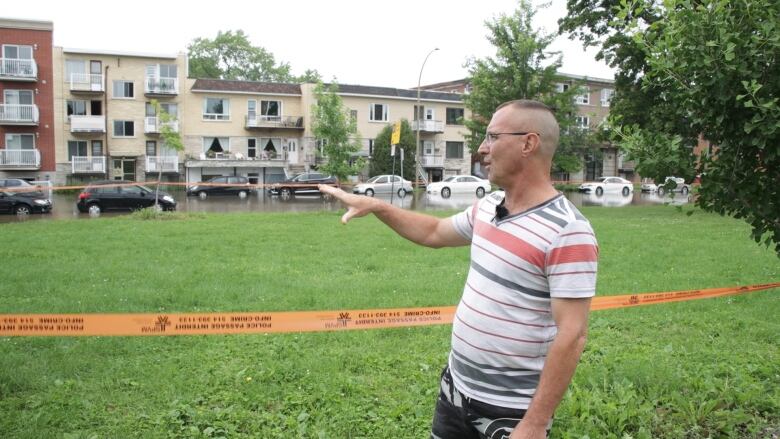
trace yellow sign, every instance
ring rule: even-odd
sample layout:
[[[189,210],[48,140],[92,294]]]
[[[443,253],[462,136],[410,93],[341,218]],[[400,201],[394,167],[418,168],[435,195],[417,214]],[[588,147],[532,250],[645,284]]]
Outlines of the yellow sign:
[[[396,145],[400,143],[401,122],[395,122],[391,138],[391,145]]]

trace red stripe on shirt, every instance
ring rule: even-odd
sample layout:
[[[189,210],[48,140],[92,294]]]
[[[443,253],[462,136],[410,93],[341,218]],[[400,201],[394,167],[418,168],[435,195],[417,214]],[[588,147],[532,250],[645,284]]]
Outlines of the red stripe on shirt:
[[[474,292],[479,295],[491,301],[507,306],[515,308],[521,309],[543,313],[549,314],[550,312],[544,309],[538,309],[526,307],[521,306],[510,303],[500,301],[474,288],[471,284],[467,282],[466,285],[468,287]],[[476,311],[477,310],[469,306],[471,309]],[[484,314],[488,317],[490,315]]]
[[[535,232],[528,228],[519,224],[513,223],[515,222],[510,222],[509,224],[516,227],[520,228],[536,236],[540,239],[548,244],[551,244],[551,242]],[[561,236],[565,236],[567,235],[563,235]]]
[[[591,244],[581,244],[577,245],[563,246],[552,250],[548,259],[548,265],[554,265],[566,263],[595,262],[598,258],[598,251],[596,246]]]
[[[492,226],[482,221],[477,221],[474,232],[478,236],[485,239],[493,244],[506,250],[513,254],[542,269],[545,261],[545,253],[527,242],[509,233]]]
[[[487,349],[477,346],[467,341],[463,338],[453,331],[453,336],[457,338],[466,344],[473,348],[481,351],[488,352],[500,355],[513,357],[530,358],[539,358],[542,356],[530,356],[526,355],[514,354]]]
[[[502,335],[495,333],[490,332],[479,329],[469,324],[463,320],[460,316],[457,315],[454,317],[464,325],[471,329],[480,333],[500,338],[520,342],[524,343],[528,343],[539,344],[544,343],[547,341],[539,340],[529,340],[511,337]]]
[[[472,245],[490,254],[498,259],[515,268],[534,276],[541,277],[546,277],[541,273],[535,273],[512,263],[493,252],[482,246],[473,241]]]

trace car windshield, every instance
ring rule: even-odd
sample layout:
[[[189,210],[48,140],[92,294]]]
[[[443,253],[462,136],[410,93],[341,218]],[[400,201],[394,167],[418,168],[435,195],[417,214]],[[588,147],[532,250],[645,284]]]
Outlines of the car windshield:
[[[445,182],[450,182],[454,181],[457,177],[455,176],[451,176],[442,181]]]
[[[136,186],[147,192],[154,192],[151,189],[145,186],[141,185],[138,185]]]
[[[377,181],[381,176],[375,176],[366,181],[366,183],[373,183]]]

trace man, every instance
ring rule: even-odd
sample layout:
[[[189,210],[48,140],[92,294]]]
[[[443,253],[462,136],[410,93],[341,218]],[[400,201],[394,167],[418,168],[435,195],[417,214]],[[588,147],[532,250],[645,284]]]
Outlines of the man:
[[[574,206],[552,187],[549,174],[559,135],[559,127],[550,109],[537,101],[518,100],[499,105],[488,126],[485,138],[479,148],[490,182],[505,190],[491,194],[456,216],[442,219],[400,209],[376,199],[348,194],[335,188],[320,186],[321,191],[332,195],[349,206],[341,222],[372,213],[403,237],[421,245],[435,247],[471,245],[471,266],[453,324],[451,350],[447,367],[442,374],[441,391],[436,405],[431,436],[435,438],[546,438],[554,412],[569,385],[585,343],[590,300],[595,293],[598,247],[590,225]]]

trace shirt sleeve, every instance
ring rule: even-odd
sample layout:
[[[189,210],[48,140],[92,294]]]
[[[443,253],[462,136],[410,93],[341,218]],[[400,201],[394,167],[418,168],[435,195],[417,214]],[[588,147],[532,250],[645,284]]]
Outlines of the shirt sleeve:
[[[449,218],[450,219],[455,229],[460,235],[469,240],[471,240],[473,235],[474,223],[478,202],[475,202],[474,204],[463,211]]]
[[[548,249],[545,259],[545,272],[548,279],[551,298],[576,298],[591,297],[595,295],[596,287],[598,258],[599,250],[595,235],[588,221],[577,220],[569,223],[557,236]]]

